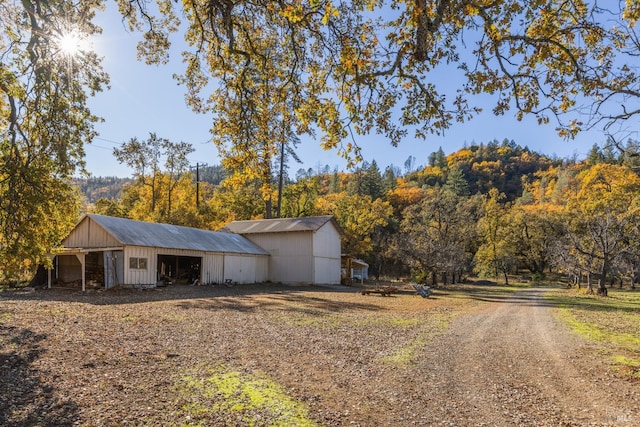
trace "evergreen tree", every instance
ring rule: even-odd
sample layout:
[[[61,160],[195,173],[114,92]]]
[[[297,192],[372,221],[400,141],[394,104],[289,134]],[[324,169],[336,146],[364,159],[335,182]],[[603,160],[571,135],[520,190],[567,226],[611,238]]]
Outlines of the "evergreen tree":
[[[587,159],[587,161],[589,165],[593,165],[601,163],[604,161],[604,157],[598,145],[594,143],[594,144],[589,152]]]
[[[361,195],[368,195],[374,200],[378,199],[382,197],[384,193],[383,188],[383,183],[382,176],[375,160],[374,159],[366,170],[362,177],[361,184]]]
[[[469,185],[467,180],[464,175],[464,173],[460,167],[455,164],[449,171],[446,181],[444,185],[444,190],[449,191],[458,196],[469,196]]]
[[[442,148],[443,147],[439,147],[438,151],[436,151],[434,160],[435,162],[435,166],[439,167],[442,169],[446,169],[448,166],[447,159],[446,161],[446,156]]]
[[[333,172],[330,178],[329,182],[329,186],[328,193],[332,194],[334,193],[338,193],[342,191],[341,184],[340,174],[338,172],[337,167]]]
[[[397,184],[397,179],[400,175],[400,169],[391,165],[385,169],[382,180],[383,190],[385,193],[396,188]]]

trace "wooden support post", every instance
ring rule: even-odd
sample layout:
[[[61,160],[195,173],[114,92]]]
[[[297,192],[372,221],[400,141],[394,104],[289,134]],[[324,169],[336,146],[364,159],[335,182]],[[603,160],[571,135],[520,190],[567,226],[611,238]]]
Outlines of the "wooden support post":
[[[82,292],[86,291],[86,271],[85,267],[86,253],[83,252],[79,254],[76,254],[76,256],[79,261],[81,265],[82,285]]]
[[[83,252],[81,260],[82,276],[82,290],[83,292],[86,291],[86,267],[85,269],[86,263],[86,254],[84,253]]]

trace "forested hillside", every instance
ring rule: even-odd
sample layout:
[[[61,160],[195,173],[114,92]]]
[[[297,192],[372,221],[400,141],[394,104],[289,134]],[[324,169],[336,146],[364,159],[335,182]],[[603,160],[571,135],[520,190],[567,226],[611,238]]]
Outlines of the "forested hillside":
[[[332,214],[344,230],[342,252],[367,260],[372,276],[411,276],[416,280],[432,283],[453,282],[473,273],[507,280],[510,273],[527,270],[536,280],[553,271],[593,284],[612,280],[637,281],[640,268],[640,167],[639,158],[595,145],[586,159],[553,159],[520,146],[513,141],[505,140],[471,145],[447,155],[440,149],[428,155],[427,165],[404,175],[394,165],[381,170],[376,162],[365,162],[351,171],[299,170],[294,180],[284,175],[281,195],[274,184],[272,193],[265,194],[260,180],[241,181],[234,177],[215,182],[196,182],[193,171],[177,177],[162,171],[130,181],[118,198],[96,200],[94,212],[141,220],[163,222],[213,229],[218,229],[233,220],[273,217],[291,217]]]
[[[112,177],[92,177],[88,178],[78,178],[74,179],[74,184],[77,186],[84,197],[87,203],[91,204],[95,203],[98,199],[115,199],[119,198],[123,187],[132,181],[130,178]]]
[[[114,177],[91,177],[89,178],[78,178],[74,179],[74,183],[79,189],[88,204],[95,204],[99,199],[110,200],[116,200],[121,197],[123,189],[128,185],[134,183],[134,179],[130,178]],[[209,184],[218,185],[224,180],[224,172],[222,167],[217,164],[212,166],[200,166],[197,173],[200,182]],[[194,171],[194,181],[195,179],[195,169]]]

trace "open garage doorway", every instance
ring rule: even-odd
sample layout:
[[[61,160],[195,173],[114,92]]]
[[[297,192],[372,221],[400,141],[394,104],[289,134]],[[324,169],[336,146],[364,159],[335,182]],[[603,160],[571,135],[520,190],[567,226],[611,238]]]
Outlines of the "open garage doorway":
[[[158,286],[166,285],[170,284],[185,285],[199,284],[201,280],[201,275],[202,257],[197,257],[170,255],[158,255]]]
[[[115,250],[107,249],[105,250],[85,250],[81,251],[67,250],[55,256],[51,279],[58,287],[78,287],[96,289],[107,289],[123,284],[124,280],[124,256],[122,250]]]

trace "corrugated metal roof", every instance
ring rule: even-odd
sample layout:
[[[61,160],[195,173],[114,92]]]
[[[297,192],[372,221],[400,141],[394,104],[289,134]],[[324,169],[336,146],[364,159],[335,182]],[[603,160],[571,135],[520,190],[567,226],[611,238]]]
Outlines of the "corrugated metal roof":
[[[144,222],[121,218],[92,214],[85,216],[96,222],[123,244],[129,245],[215,252],[235,253],[268,255],[268,253],[241,235],[232,233],[211,231],[188,227],[165,224]]]
[[[288,218],[255,220],[234,221],[226,225],[223,229],[234,233],[243,234],[269,233],[284,232],[311,231],[316,231],[330,221],[335,225],[337,229],[341,232],[340,228],[335,221],[334,216],[316,216],[314,217]]]

